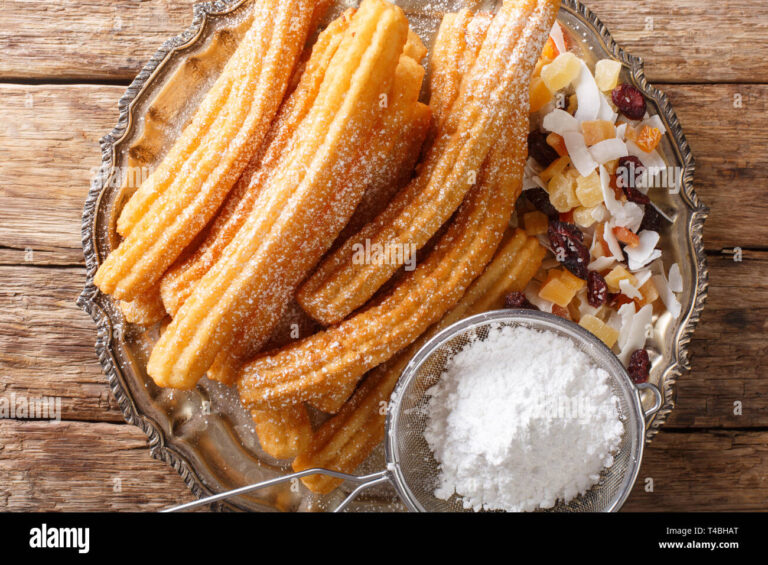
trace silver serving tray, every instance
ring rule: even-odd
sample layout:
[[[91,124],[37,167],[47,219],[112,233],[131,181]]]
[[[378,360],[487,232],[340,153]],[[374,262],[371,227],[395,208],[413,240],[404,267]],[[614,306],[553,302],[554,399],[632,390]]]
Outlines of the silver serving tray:
[[[194,392],[172,391],[157,388],[146,373],[146,359],[157,329],[145,330],[125,323],[113,300],[94,287],[93,278],[98,266],[118,241],[114,227],[116,213],[130,195],[130,178],[156,164],[221,69],[249,20],[251,0],[224,0],[194,6],[194,23],[180,35],[167,41],[141,71],[119,102],[120,118],[115,129],[101,140],[102,165],[91,187],[83,212],[82,238],[88,278],[77,303],[92,316],[97,326],[96,350],[111,389],[128,423],[138,426],[148,435],[151,455],[172,465],[197,497],[272,478],[288,471],[290,467],[263,454],[253,433],[251,421],[232,390],[204,379]],[[563,0],[559,21],[586,58],[613,58],[624,63],[623,79],[636,85],[649,98],[649,111],[660,116],[668,130],[660,150],[669,166],[679,167],[680,193],[672,194],[656,189],[652,194],[654,201],[673,221],[662,238],[666,268],[678,261],[685,282],[680,319],[674,321],[669,314],[662,315],[650,344],[654,363],[651,378],[664,395],[664,406],[648,423],[646,440],[651,441],[675,405],[675,382],[679,375],[691,368],[687,349],[707,295],[708,278],[701,230],[709,210],[700,202],[693,188],[694,160],[677,117],[665,95],[646,81],[641,60],[620,49],[598,18],[577,0]],[[268,510],[330,510],[344,498],[344,487],[327,496],[314,495],[302,487],[287,485],[218,505],[217,509]],[[412,23],[428,45],[442,17],[435,4],[447,11],[463,7],[460,0],[400,0]],[[383,488],[357,503],[355,510],[402,510],[393,491]],[[363,467],[375,469],[383,463],[383,452],[376,452]],[[355,1],[339,0],[331,17]]]

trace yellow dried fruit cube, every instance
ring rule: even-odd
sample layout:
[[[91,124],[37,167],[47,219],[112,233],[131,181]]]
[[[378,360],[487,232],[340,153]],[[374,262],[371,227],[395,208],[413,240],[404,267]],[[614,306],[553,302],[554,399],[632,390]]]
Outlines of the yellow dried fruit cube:
[[[531,236],[541,235],[547,233],[549,222],[549,220],[546,215],[539,211],[532,211],[523,215],[523,223],[526,233]]]
[[[588,314],[580,318],[579,325],[586,329],[601,340],[607,347],[612,348],[616,343],[619,336],[619,332],[596,317]]]
[[[605,140],[615,138],[616,136],[616,130],[614,125],[612,122],[605,120],[594,120],[582,122],[581,127],[586,145],[591,146]]]
[[[578,57],[572,53],[568,52],[559,55],[550,64],[543,67],[541,71],[541,77],[551,92],[556,92],[570,85],[573,80],[577,78],[581,70],[582,63]]]
[[[620,291],[619,283],[623,280],[626,280],[635,287],[637,283],[637,278],[624,267],[622,265],[618,265],[609,273],[604,277],[610,291],[615,293]]]
[[[593,215],[593,213],[597,206],[589,208],[582,206],[576,208],[573,212],[573,218],[575,223],[580,227],[584,228],[588,228],[592,226],[596,221]]]
[[[539,111],[550,102],[553,100],[553,95],[544,82],[540,77],[534,77],[531,83],[530,94],[530,112],[533,113]]]
[[[604,92],[611,91],[617,86],[622,66],[620,62],[609,59],[604,59],[599,61],[598,61],[595,67],[595,80],[599,89]]]
[[[580,204],[576,194],[576,182],[572,177],[567,174],[557,174],[549,182],[547,188],[551,203],[558,212],[564,213],[568,212]]]
[[[559,158],[554,161],[544,170],[539,174],[539,178],[544,182],[549,182],[555,175],[563,172],[570,163],[570,157],[566,155]]]
[[[566,308],[578,292],[583,288],[586,283],[568,271],[561,269],[554,269],[549,271],[547,279],[539,291],[540,298],[556,304],[564,308]]]
[[[588,208],[594,207],[600,204],[604,201],[601,181],[597,171],[594,171],[586,177],[580,176],[576,181],[576,195],[581,205]]]

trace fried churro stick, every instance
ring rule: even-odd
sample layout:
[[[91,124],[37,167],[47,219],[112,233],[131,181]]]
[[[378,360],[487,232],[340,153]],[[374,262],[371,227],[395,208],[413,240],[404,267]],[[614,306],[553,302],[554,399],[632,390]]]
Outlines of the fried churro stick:
[[[156,287],[138,296],[135,300],[128,302],[120,301],[119,306],[126,322],[146,327],[154,325],[168,316],[160,296],[159,288]]]
[[[516,50],[525,49],[524,29],[535,4],[535,0],[521,0],[517,2],[506,2],[491,23],[472,70],[463,83],[457,100],[444,120],[443,126],[426,158],[416,179],[402,191],[382,214],[328,257],[300,289],[297,299],[312,317],[327,325],[339,322],[368,301],[403,265],[402,253],[387,261],[357,261],[355,251],[361,244],[380,249],[421,249],[451,217],[477,180],[480,168],[500,135],[501,124],[507,120],[512,106],[507,101],[514,98],[516,85],[522,75],[530,79],[533,68],[526,59],[510,64]]]
[[[298,284],[340,232],[362,196],[360,186],[349,187],[342,182],[382,112],[379,102],[381,94],[389,92],[408,34],[408,23],[401,10],[382,0],[364,0],[330,66],[316,103],[297,133],[302,142],[292,151],[290,161],[271,179],[246,222],[227,248],[227,254],[200,281],[154,349],[148,365],[148,372],[160,386],[191,388],[211,365],[218,353],[231,347],[245,320],[255,321],[262,334],[270,335],[292,293],[292,285]]]
[[[293,463],[293,470],[298,471],[313,468],[324,468],[349,473],[354,471],[383,439],[385,432],[386,406],[402,371],[415,354],[432,336],[461,319],[489,310],[494,305],[502,301],[507,293],[525,288],[539,268],[546,252],[534,237],[528,238],[523,230],[517,230],[501,248],[483,274],[472,285],[458,304],[413,345],[388,362],[378,367],[370,374],[336,415],[322,424],[305,450],[301,451]],[[302,478],[305,485],[314,492],[326,494],[336,488],[343,481],[320,475]]]
[[[250,157],[261,145],[281,102],[308,34],[313,5],[312,0],[267,0],[257,4],[255,21],[235,53],[239,60],[241,51],[250,56],[214,126],[200,141],[200,149],[187,159],[166,190],[157,197],[120,246],[109,255],[96,274],[95,283],[102,291],[123,300],[131,300],[156,284],[164,273],[213,217],[243,171]]]
[[[521,13],[514,10],[499,13],[493,20],[501,19],[514,32],[517,18],[525,21],[521,39],[506,65],[517,68],[508,98],[497,102],[513,106],[500,126],[501,134],[480,176],[480,182],[470,193],[453,223],[443,235],[426,260],[394,286],[391,292],[369,308],[334,327],[274,353],[262,355],[245,366],[238,385],[242,402],[251,407],[277,407],[304,402],[323,403],[327,410],[340,409],[352,384],[356,382],[370,369],[387,360],[412,343],[456,304],[471,283],[483,270],[498,246],[521,187],[522,171],[527,154],[528,108],[528,84],[533,66],[554,21],[559,5],[555,0],[522,2]],[[499,32],[499,37],[513,43],[515,38]]]
[[[219,259],[228,245],[245,222],[266,182],[274,173],[287,148],[296,143],[295,135],[300,124],[310,111],[317,97],[328,67],[340,44],[354,11],[350,10],[331,23],[319,37],[312,49],[312,53],[296,88],[281,108],[265,142],[266,150],[257,153],[229,196],[211,227],[209,235],[196,251],[189,257],[179,260],[163,277],[161,284],[162,299],[169,312],[174,316],[192,292],[197,283]]]
[[[200,142],[208,136],[212,125],[219,119],[232,90],[243,79],[243,72],[254,55],[248,48],[249,44],[244,41],[241,48],[236,51],[227,63],[221,75],[207,93],[188,126],[184,128],[182,134],[172,146],[167,155],[149,177],[130,198],[121,212],[117,224],[117,232],[124,237],[128,236],[137,223],[144,217],[158,197],[165,192],[188,159],[200,148]],[[329,7],[331,0],[316,0],[309,29],[315,29]],[[263,20],[256,19],[263,25]]]
[[[423,66],[404,53],[397,68],[390,99],[378,126],[345,178],[346,188],[341,191],[355,190],[355,201],[359,203],[366,186],[370,184],[373,175],[378,175],[394,152],[398,132],[418,121],[424,122],[431,112],[428,107],[418,102],[424,74]],[[222,351],[208,373],[209,377],[229,384],[233,383],[242,364],[261,350],[267,337],[262,326],[260,318],[252,317],[239,328],[232,346]],[[300,280],[296,277],[291,285],[284,285],[285,292],[279,304],[280,295],[275,293],[271,297],[275,302],[275,309],[283,308],[289,303],[290,297]],[[329,247],[343,226],[339,223],[331,226],[333,231],[319,238],[326,241],[324,251]],[[302,274],[301,279],[320,258],[319,254],[313,258],[313,263]],[[345,219],[350,216],[349,208],[344,214]]]
[[[288,407],[277,411],[270,411],[252,410],[251,413],[258,438],[262,448],[269,455],[277,459],[291,459],[306,449],[312,440],[313,431],[306,408],[302,405]]]

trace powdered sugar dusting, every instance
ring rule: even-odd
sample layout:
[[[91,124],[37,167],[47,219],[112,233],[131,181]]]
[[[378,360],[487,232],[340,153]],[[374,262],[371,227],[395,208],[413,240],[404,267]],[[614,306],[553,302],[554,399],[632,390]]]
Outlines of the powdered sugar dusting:
[[[424,435],[440,466],[440,481],[435,493],[438,498],[448,499],[455,493],[462,497],[464,506],[476,510],[532,511],[538,508],[551,508],[559,501],[568,502],[598,482],[602,469],[611,466],[624,432],[617,408],[617,400],[609,385],[610,376],[567,338],[523,327],[491,327],[487,339],[473,341],[450,360],[439,382],[428,391],[428,423]]]

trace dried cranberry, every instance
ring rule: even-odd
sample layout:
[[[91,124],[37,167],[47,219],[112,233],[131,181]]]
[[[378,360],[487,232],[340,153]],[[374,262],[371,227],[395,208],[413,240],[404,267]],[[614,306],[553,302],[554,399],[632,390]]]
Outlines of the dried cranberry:
[[[505,302],[504,307],[508,309],[519,309],[538,310],[538,308],[531,303],[522,292],[513,292],[505,297]]]
[[[644,216],[640,226],[639,231],[647,230],[659,233],[661,232],[662,222],[661,224],[662,217],[654,205],[649,203],[649,204],[645,206]]]
[[[546,168],[559,157],[558,153],[546,141],[546,137],[542,132],[534,131],[529,134],[528,139],[529,154],[542,166]]]
[[[608,296],[608,289],[607,284],[603,276],[598,271],[590,271],[587,279],[588,283],[588,303],[594,308],[598,308],[606,303]]]
[[[621,113],[631,120],[639,120],[644,117],[647,109],[646,101],[642,93],[634,86],[627,84],[616,86],[612,93],[612,98],[613,102],[617,107]]]
[[[632,381],[636,384],[644,383],[648,381],[651,367],[649,356],[645,349],[641,349],[632,353],[628,369],[629,375]]]
[[[551,219],[556,219],[560,216],[558,212],[550,202],[549,195],[546,191],[540,188],[534,188],[525,191],[525,195],[529,201],[533,205],[541,212]]]
[[[650,199],[637,188],[641,185],[641,181],[645,168],[641,161],[636,156],[629,156],[620,158],[616,172],[616,186],[621,189],[629,201],[644,205],[650,203]]]
[[[548,236],[550,243],[558,261],[567,269],[576,276],[582,279],[586,280],[588,276],[588,265],[590,261],[589,251],[583,243],[583,234],[575,225],[553,220],[549,223]]]

